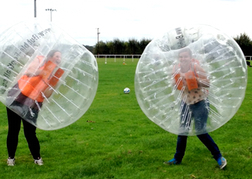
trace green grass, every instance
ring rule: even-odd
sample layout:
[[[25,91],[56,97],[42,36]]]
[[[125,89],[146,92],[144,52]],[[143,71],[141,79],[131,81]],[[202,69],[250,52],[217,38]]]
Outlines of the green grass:
[[[252,118],[250,108],[252,93],[252,68],[248,68],[249,80],[245,99],[241,107],[234,117],[226,124],[217,130],[210,133],[213,138],[228,161],[228,167],[224,170],[220,170],[210,153],[202,143],[195,137],[189,137],[186,154],[181,165],[175,166],[169,166],[163,165],[163,161],[173,158],[176,146],[176,135],[166,132],[148,119],[141,110],[137,102],[134,91],[134,75],[138,59],[126,59],[127,65],[123,65],[123,59],[117,59],[116,63],[113,59],[109,59],[107,64],[104,63],[104,59],[98,59],[99,71],[99,84],[96,96],[91,106],[84,116],[73,124],[65,128],[54,131],[45,131],[38,129],[37,134],[40,141],[41,148],[41,152],[44,162],[44,166],[38,166],[34,164],[25,139],[23,133],[23,129],[20,131],[18,148],[16,154],[16,166],[10,167],[6,166],[7,152],[6,146],[7,124],[6,111],[4,105],[0,105],[0,179],[7,179],[11,178],[20,179],[78,179],[82,178],[91,179],[108,179],[112,178],[119,179],[205,179],[247,179],[252,178],[251,170],[252,168]],[[128,86],[131,90],[130,94],[123,94],[123,89]]]

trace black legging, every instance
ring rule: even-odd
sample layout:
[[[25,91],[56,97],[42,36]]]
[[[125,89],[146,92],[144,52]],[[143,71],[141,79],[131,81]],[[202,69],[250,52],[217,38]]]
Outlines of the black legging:
[[[36,159],[40,158],[40,145],[38,140],[36,136],[36,127],[31,124],[23,119],[18,115],[14,112],[8,108],[7,109],[8,124],[9,128],[8,127],[7,145],[8,153],[10,158],[14,158],[18,143],[18,137],[21,125],[21,119],[23,123],[24,133],[24,134],[28,143],[29,148],[32,155],[34,159]]]

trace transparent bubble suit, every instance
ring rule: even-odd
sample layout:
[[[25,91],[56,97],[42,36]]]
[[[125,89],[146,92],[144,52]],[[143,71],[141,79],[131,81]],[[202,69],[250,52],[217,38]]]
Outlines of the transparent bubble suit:
[[[174,134],[192,136],[214,131],[229,121],[235,114],[241,105],[244,98],[247,82],[247,67],[245,58],[242,51],[236,42],[230,37],[221,32],[217,29],[206,25],[196,25],[192,26],[185,26],[172,29],[159,38],[152,40],[145,49],[138,63],[135,73],[135,89],[137,100],[143,112],[150,120],[158,125],[165,130]],[[178,90],[178,82],[174,80],[178,70],[174,70],[174,67],[179,65],[178,56],[178,52],[185,48],[189,48],[192,52],[193,58],[198,60],[205,73],[200,75],[205,76],[209,81],[209,86],[202,89],[207,97],[210,105],[205,107],[208,112],[208,117],[204,127],[200,130],[195,128],[195,121],[189,108],[187,108],[187,113],[182,110],[182,95],[185,89],[184,84],[181,90]],[[184,115],[188,115],[186,127],[181,127]]]
[[[0,99],[2,103],[32,124],[43,130],[56,130],[67,126],[78,120],[89,108],[95,96],[98,85],[98,66],[95,57],[82,45],[77,42],[62,30],[55,25],[49,22],[42,22],[35,19],[30,21],[18,23],[5,31],[0,35]],[[51,96],[45,99],[40,107],[35,99],[35,105],[38,110],[38,117],[33,121],[26,117],[30,110],[29,106],[25,108],[22,106],[18,109],[11,106],[20,92],[17,93],[11,96],[8,96],[8,92],[16,85],[33,60],[39,56],[46,57],[51,50],[55,49],[61,52],[61,61],[57,68],[61,68],[64,73],[58,80],[57,84],[52,88],[53,92]]]

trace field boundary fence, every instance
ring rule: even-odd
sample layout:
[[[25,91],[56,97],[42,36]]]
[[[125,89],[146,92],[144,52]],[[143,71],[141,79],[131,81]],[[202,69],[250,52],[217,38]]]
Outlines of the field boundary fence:
[[[125,59],[130,60],[131,60],[133,63],[134,59],[138,58],[138,60],[141,56],[141,54],[99,54],[94,56],[97,58],[104,58],[105,63],[107,63],[107,59],[109,58],[113,58],[115,63],[119,58],[121,60],[122,59],[124,63],[127,60]]]
[[[252,56],[245,56],[247,64],[249,67],[252,67]]]
[[[127,60],[125,59],[130,60],[133,62],[136,58],[140,59],[141,55],[142,54],[99,54],[94,56],[97,58],[104,58],[104,62],[107,63],[107,59],[109,58],[113,58],[115,63],[117,60],[118,59],[123,60],[124,63]],[[250,67],[252,67],[252,56],[245,56],[247,64]]]

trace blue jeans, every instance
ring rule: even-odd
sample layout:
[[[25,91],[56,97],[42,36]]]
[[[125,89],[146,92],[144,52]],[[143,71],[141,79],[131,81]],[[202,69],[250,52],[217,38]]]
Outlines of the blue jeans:
[[[190,127],[191,121],[190,122],[191,119],[192,118],[194,118],[195,123],[195,127],[196,133],[199,132],[205,131],[207,119],[208,118],[209,104],[208,100],[203,100],[199,102],[191,105],[188,105],[185,103],[182,104],[181,121],[181,128],[183,128]],[[201,142],[206,146],[213,156],[214,159],[216,160],[220,157],[222,156],[218,147],[211,137],[208,133],[204,133],[204,134],[197,135]],[[188,136],[184,135],[178,135],[177,142],[176,152],[174,156],[175,159],[179,162],[181,162],[183,158],[185,153],[187,140]],[[191,111],[191,114],[188,113]]]
[[[180,135],[187,135],[191,127],[191,120],[194,119],[195,127],[196,134],[200,134],[207,133],[206,130],[207,121],[209,110],[209,101],[207,100],[203,100],[194,104],[188,105],[184,102],[181,102],[181,107],[180,126]]]

